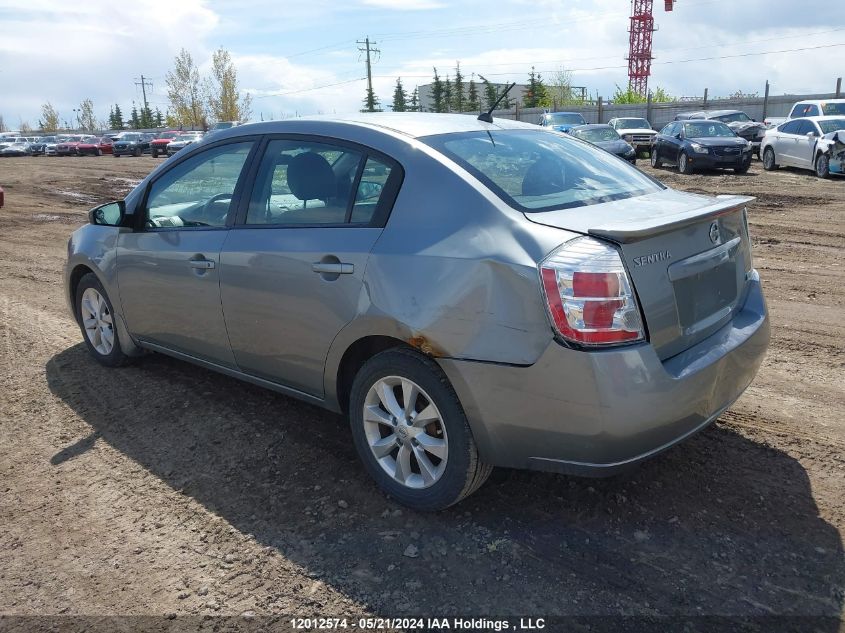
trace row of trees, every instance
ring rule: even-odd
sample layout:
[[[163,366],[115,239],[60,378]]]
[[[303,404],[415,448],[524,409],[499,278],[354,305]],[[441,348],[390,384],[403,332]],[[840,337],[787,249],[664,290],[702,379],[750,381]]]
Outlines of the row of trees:
[[[431,85],[431,112],[466,112],[491,109],[499,96],[502,89],[479,73],[480,85],[476,82],[475,73],[471,74],[468,82],[458,60],[454,69],[454,75],[447,74],[444,80],[435,66]],[[526,108],[541,107],[557,107],[582,104],[585,99],[584,89],[573,88],[571,72],[561,68],[547,80],[532,66],[526,83],[521,105]],[[418,89],[414,88],[410,98],[399,77],[394,88],[392,111],[420,111]],[[646,98],[618,87],[612,99],[616,103],[630,103],[645,102]],[[368,93],[363,111],[380,111],[377,96]],[[661,88],[657,88],[652,96],[654,101],[666,102],[675,100]],[[500,103],[496,109],[509,109],[513,107],[516,95],[510,92]]]
[[[189,52],[183,48],[174,60],[174,68],[166,74],[166,82],[169,105],[165,114],[157,106],[154,111],[146,104],[137,104],[133,101],[129,116],[125,116],[119,104],[111,105],[107,119],[97,119],[93,102],[89,97],[83,100],[70,118],[62,118],[58,110],[49,102],[42,105],[38,127],[43,132],[54,132],[71,128],[86,131],[101,129],[145,129],[164,126],[206,128],[213,122],[234,120],[245,121],[251,117],[251,98],[249,94],[240,95],[237,71],[228,51],[221,48],[213,53],[211,75],[203,77]],[[20,128],[22,132],[31,131],[31,125],[21,120]],[[5,127],[0,118],[0,131]]]

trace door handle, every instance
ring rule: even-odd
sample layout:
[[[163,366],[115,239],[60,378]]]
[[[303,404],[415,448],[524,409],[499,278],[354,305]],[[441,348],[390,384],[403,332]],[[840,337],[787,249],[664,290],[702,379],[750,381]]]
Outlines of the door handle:
[[[207,270],[215,268],[215,262],[211,260],[201,259],[193,259],[189,260],[189,264],[192,268],[196,269],[200,269]]]
[[[354,265],[350,263],[345,263],[337,262],[339,263],[316,262],[312,264],[312,271],[316,273],[327,274],[354,274]]]

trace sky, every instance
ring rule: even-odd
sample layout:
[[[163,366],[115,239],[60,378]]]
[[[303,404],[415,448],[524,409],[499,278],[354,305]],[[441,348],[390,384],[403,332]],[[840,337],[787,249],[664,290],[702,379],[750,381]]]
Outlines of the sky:
[[[364,59],[357,42],[368,37],[381,52],[373,56],[374,90],[384,106],[389,106],[397,76],[409,89],[430,82],[434,65],[442,75],[453,74],[457,60],[465,76],[482,74],[492,81],[525,83],[532,64],[547,78],[562,69],[571,71],[573,85],[586,86],[591,95],[611,96],[616,86],[626,86],[629,0],[344,0],[131,0],[0,0],[0,112],[9,128],[25,122],[36,128],[43,103],[49,101],[59,110],[62,121],[71,120],[82,99],[92,98],[98,118],[106,118],[111,104],[118,103],[127,115],[133,101],[141,103],[140,75],[153,82],[146,92],[152,108],[167,109],[165,77],[181,47],[188,49],[203,71],[209,69],[212,52],[221,46],[229,50],[238,70],[240,87],[253,95],[253,120],[360,110],[366,87]],[[802,8],[782,0],[678,0],[673,12],[664,12],[662,0],[655,0],[654,62],[649,86],[662,88],[675,96],[725,96],[738,91],[762,94],[767,78],[773,95],[833,92],[837,76],[845,75],[845,2],[826,2],[822,11]]]

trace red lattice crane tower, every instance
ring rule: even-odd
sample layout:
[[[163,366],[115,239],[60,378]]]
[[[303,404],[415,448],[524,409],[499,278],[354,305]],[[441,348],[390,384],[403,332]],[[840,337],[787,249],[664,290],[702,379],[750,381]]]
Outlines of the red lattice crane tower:
[[[653,14],[653,8],[654,0],[632,0],[632,11],[630,19],[630,38],[628,62],[629,88],[632,92],[646,97],[648,88],[648,78],[650,74],[652,55],[652,35],[655,30]],[[666,11],[672,11],[675,0],[664,0]]]

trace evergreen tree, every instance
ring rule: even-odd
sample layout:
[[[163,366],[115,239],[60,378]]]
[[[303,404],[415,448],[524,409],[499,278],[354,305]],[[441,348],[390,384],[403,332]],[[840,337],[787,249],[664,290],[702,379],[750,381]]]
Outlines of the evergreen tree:
[[[444,88],[443,92],[444,100],[445,112],[450,112],[452,104],[452,96],[453,92],[452,83],[448,74],[446,80],[444,83]]]
[[[395,112],[403,112],[407,111],[407,103],[408,96],[402,84],[401,77],[397,79],[393,99],[392,110]]]
[[[468,93],[466,106],[466,110],[474,112],[480,110],[479,96],[477,86],[474,79],[474,73],[473,73],[468,85]]]
[[[460,69],[460,64],[459,60],[456,64],[454,81],[452,85],[451,106],[455,112],[463,112],[465,107],[464,90],[464,78]]]
[[[433,111],[438,113],[445,112],[446,110],[444,102],[444,85],[438,74],[436,67],[434,69],[434,75],[431,92],[432,92]]]
[[[536,72],[533,65],[529,74],[528,86],[523,101],[523,107],[529,108],[540,107],[545,107],[549,105],[549,99],[546,87],[542,80],[540,73]]]
[[[480,77],[484,84],[484,88],[485,100],[484,109],[487,110],[491,109],[495,103],[498,97],[497,91],[495,86],[488,80],[484,77],[480,75]]]
[[[381,110],[379,101],[373,90],[369,86],[366,91],[366,94],[364,102],[364,107],[360,112],[379,112],[383,110]]]
[[[155,127],[164,127],[164,118],[159,108],[157,107],[155,112],[154,119]]]
[[[411,112],[419,112],[420,110],[419,100],[418,87],[415,86],[410,98],[407,110]]]
[[[114,119],[110,122],[111,126],[115,129],[122,130],[125,126],[124,117],[121,110],[119,104],[115,104],[114,109]]]
[[[133,129],[141,129],[141,122],[138,110],[133,100],[133,102],[130,119],[130,127]]]

